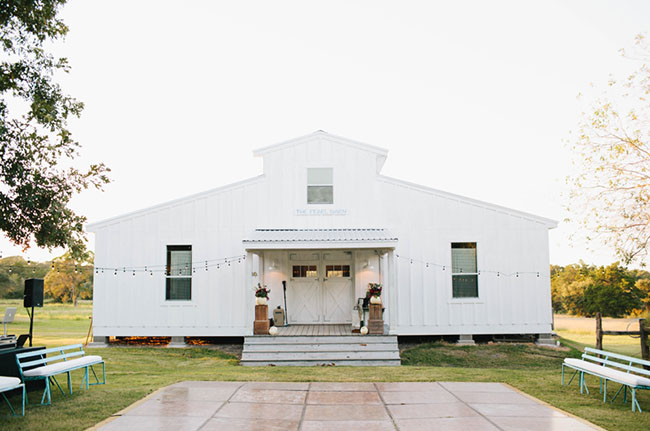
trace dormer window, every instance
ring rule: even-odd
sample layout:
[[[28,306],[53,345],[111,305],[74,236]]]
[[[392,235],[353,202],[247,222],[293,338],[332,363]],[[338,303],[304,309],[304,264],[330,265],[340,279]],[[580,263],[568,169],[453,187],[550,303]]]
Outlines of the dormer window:
[[[333,204],[333,168],[307,168],[307,204]]]

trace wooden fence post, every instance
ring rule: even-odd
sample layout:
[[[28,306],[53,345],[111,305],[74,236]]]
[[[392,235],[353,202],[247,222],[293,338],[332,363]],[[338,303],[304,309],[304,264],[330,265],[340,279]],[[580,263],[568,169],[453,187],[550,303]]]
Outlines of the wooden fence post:
[[[639,329],[640,335],[641,351],[642,359],[646,360],[650,360],[650,350],[648,338],[649,334],[649,329],[646,325],[646,319],[639,319]],[[649,369],[650,367],[644,365],[644,368]]]
[[[597,312],[595,318],[596,316],[596,349],[601,350],[603,349],[602,344],[603,337],[602,324],[602,316],[600,312]]]

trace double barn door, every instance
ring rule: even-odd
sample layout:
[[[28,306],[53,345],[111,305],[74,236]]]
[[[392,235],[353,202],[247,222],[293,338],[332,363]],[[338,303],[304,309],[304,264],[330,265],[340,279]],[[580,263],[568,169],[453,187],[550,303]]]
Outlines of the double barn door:
[[[331,251],[333,252],[289,252],[289,272],[290,280],[287,292],[287,311],[289,323],[300,324],[335,324],[350,323],[354,300],[353,285],[352,261],[350,252]]]

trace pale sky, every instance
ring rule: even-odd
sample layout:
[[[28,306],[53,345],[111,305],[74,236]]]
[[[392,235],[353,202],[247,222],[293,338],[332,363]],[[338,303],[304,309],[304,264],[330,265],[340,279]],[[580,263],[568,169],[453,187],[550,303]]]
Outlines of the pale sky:
[[[93,1],[71,0],[61,14],[71,30],[66,40],[54,46],[56,53],[68,57],[73,71],[59,80],[67,92],[87,104],[82,117],[70,126],[83,147],[78,166],[101,160],[112,169],[112,180],[103,193],[88,190],[73,200],[72,207],[93,222],[261,174],[261,160],[252,157],[252,150],[320,130],[389,149],[383,174],[562,221],[566,216],[563,209],[564,178],[570,173],[568,142],[585,105],[575,96],[592,92],[591,85],[604,86],[611,74],[621,78],[639,65],[621,57],[618,49],[631,47],[636,34],[650,30],[650,2],[646,1],[331,1]],[[602,264],[615,260],[611,250],[587,251],[584,244],[569,245],[568,235],[574,228],[563,222],[551,233],[551,264],[565,264],[579,261]],[[2,256],[18,254],[40,261],[62,252],[31,249],[24,253],[0,238]]]

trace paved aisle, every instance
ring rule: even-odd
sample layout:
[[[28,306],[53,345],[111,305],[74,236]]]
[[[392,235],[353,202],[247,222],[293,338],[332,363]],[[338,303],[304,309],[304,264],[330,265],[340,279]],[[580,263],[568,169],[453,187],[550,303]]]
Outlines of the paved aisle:
[[[439,382],[362,383],[212,382],[186,381],[162,389],[128,408],[115,418],[102,426],[101,430],[226,430],[230,431],[245,430],[263,431],[268,430],[332,431],[343,430],[385,431],[446,430],[569,430],[574,431],[598,429],[519,393],[500,383]]]

